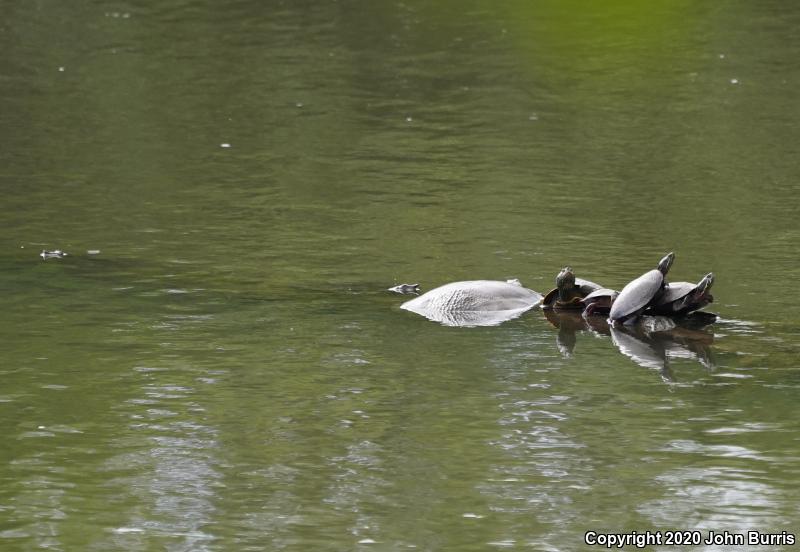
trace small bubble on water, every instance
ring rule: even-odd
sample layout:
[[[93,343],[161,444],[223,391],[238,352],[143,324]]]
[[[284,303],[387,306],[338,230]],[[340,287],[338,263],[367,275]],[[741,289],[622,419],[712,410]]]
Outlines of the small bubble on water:
[[[724,54],[719,54],[719,59],[725,59],[726,55]]]
[[[414,119],[410,116],[407,116],[405,119],[406,122],[412,122],[413,120]]]
[[[730,83],[735,85],[738,84],[739,84],[739,80],[735,78],[732,78],[730,81]]]
[[[96,255],[100,254],[101,251],[98,249],[90,249],[92,250],[87,250],[87,254],[90,255]]]
[[[59,66],[58,69],[59,72],[63,72],[65,71],[65,67],[63,66]]]
[[[304,104],[302,102],[298,102],[294,105],[298,108],[300,108],[304,107]]]
[[[374,544],[377,542],[374,540],[369,538],[365,538],[358,541],[358,544]]]
[[[220,146],[222,148],[231,148],[231,144],[229,143],[221,143]]]

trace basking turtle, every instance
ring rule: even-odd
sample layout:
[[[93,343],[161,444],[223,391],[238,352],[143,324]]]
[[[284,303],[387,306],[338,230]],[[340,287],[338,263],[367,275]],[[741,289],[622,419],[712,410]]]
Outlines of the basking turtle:
[[[666,285],[663,292],[647,309],[647,314],[668,315],[683,315],[701,308],[714,301],[709,291],[714,282],[714,273],[709,273],[696,284],[685,282],[673,282]]]
[[[482,280],[449,283],[429,291],[418,297],[405,302],[400,308],[414,312],[435,321],[450,325],[493,325],[514,317],[538,305],[543,297],[538,293],[524,287],[517,281],[513,282]]]
[[[575,277],[574,273],[571,267],[568,266],[561,269],[556,278],[556,287],[547,293],[543,299],[542,304],[542,308],[546,310],[555,309],[584,309],[583,298],[594,291],[601,289],[601,286],[593,282]]]
[[[658,300],[663,292],[665,285],[665,278],[675,258],[675,254],[671,252],[660,260],[657,269],[651,270],[630,282],[625,286],[614,301],[609,313],[609,324],[632,322],[649,306],[654,299]]]
[[[587,316],[595,314],[609,314],[612,305],[619,294],[617,291],[606,288],[602,288],[592,292],[583,298],[584,310],[583,315]]]

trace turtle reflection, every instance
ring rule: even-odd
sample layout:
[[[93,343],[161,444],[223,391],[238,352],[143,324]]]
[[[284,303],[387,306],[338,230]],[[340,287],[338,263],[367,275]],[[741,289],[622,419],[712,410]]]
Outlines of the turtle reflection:
[[[636,324],[611,327],[603,316],[582,316],[579,312],[559,311],[543,311],[547,320],[559,330],[555,341],[559,350],[565,357],[572,357],[576,345],[578,332],[585,332],[600,335],[608,335],[620,352],[641,366],[659,370],[663,378],[672,381],[672,377],[669,370],[669,359],[679,358],[695,360],[711,371],[714,367],[715,363],[711,347],[715,335],[705,328],[716,320],[716,315],[705,312],[696,312],[684,317],[674,318],[659,316],[643,316]]]

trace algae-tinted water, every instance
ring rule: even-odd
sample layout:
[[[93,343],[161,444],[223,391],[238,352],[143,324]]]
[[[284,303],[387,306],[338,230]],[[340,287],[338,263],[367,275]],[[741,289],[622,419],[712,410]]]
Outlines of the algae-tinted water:
[[[4,550],[576,550],[587,530],[797,531],[800,451],[797,289],[798,197],[800,9],[786,3],[657,3],[329,2],[45,2],[3,3],[0,67],[0,288],[3,292],[0,365],[0,547]],[[424,290],[459,279],[516,279],[542,293],[562,266],[617,290],[672,249],[678,254],[671,278],[693,281],[714,270],[717,323],[701,331],[652,341],[607,335],[566,320],[558,330],[538,310],[489,328],[446,328],[398,308],[404,298],[384,291],[394,284],[420,282]],[[59,248],[70,256],[42,261],[39,251]]]

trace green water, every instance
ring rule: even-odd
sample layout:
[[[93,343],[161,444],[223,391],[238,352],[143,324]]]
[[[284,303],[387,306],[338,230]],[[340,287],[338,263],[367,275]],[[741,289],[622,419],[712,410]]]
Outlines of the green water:
[[[586,531],[670,530],[800,532],[799,311],[797,307],[800,110],[800,7],[786,2],[517,2],[203,1],[59,2],[0,2],[0,282],[3,312],[0,322],[0,550],[453,550],[579,550]],[[401,282],[419,282],[425,290],[453,280],[518,278],[531,289],[546,292],[565,263],[580,275],[618,289],[674,249],[673,279],[695,281],[713,269],[718,322],[702,331],[643,344],[637,363],[603,333],[555,327],[537,310],[493,328],[446,328],[398,308],[404,299],[385,290]],[[41,249],[64,249],[70,256],[42,261]]]

